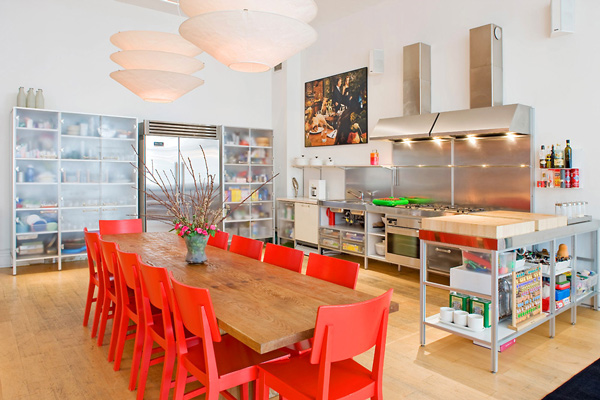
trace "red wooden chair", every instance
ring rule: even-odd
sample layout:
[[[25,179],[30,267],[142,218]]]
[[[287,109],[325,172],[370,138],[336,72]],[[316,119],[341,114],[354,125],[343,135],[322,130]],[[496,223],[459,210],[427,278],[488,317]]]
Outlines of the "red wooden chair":
[[[114,368],[115,371],[119,370],[125,343],[125,340],[135,338],[134,345],[130,377],[129,386],[129,390],[135,389],[138,372],[141,359],[144,340],[144,320],[140,279],[140,257],[135,253],[128,253],[117,250],[117,254],[120,276],[118,288],[121,296],[123,306],[118,325],[116,349]],[[133,321],[133,325],[129,326],[129,321]],[[135,332],[129,333],[133,328]],[[133,292],[133,298],[129,295]]]
[[[260,261],[262,256],[263,243],[261,241],[236,235],[233,235],[229,251],[248,257],[253,258]]]
[[[178,361],[174,399],[181,399],[193,397],[206,392],[205,399],[216,400],[220,394],[229,400],[236,400],[226,389],[242,385],[242,399],[247,400],[249,394],[248,383],[256,380],[258,373],[256,365],[265,362],[284,359],[288,357],[284,352],[275,351],[264,354],[257,353],[230,335],[220,335],[210,295],[207,289],[193,287],[179,283],[172,277],[171,279],[174,297],[174,320],[177,339],[177,347]],[[203,384],[202,388],[184,394],[188,371]],[[196,346],[189,346],[185,339],[184,328],[198,336],[201,340]]]
[[[173,296],[168,275],[166,269],[151,266],[140,262],[142,297],[145,329],[137,396],[138,400],[143,400],[149,367],[163,361],[163,369],[159,396],[161,400],[168,398],[169,391],[175,382],[171,380],[176,356],[175,339],[175,334],[173,329],[172,316],[173,305],[172,300]],[[199,339],[189,334],[190,345],[197,343]],[[151,355],[161,351],[164,350],[164,354],[152,359]],[[159,310],[159,314],[153,314],[153,308]],[[155,342],[159,345],[156,349],[152,349]]]
[[[259,400],[267,400],[270,387],[288,400],[327,399],[363,400],[368,398],[382,400],[382,380],[389,307],[393,289],[376,298],[359,303],[347,305],[323,306],[319,307],[315,328],[313,352],[287,360],[259,365]],[[351,358],[370,350],[375,345],[372,369],[367,369]]]
[[[102,262],[99,243],[100,239],[100,235],[95,232],[88,232],[87,228],[84,228],[84,238],[86,245],[89,273],[89,279],[88,290],[84,315],[83,326],[87,326],[92,303],[96,302],[91,335],[92,339],[96,336],[98,325],[100,318],[104,296],[104,285],[102,267]],[[93,297],[96,288],[98,289],[97,296]]]
[[[100,238],[99,242],[101,254],[104,285],[104,296],[101,313],[97,344],[102,346],[108,319],[113,319],[113,327],[109,344],[108,361],[112,363],[114,355],[114,349],[116,344],[115,337],[118,326],[120,307],[120,296],[117,289],[118,285],[118,277],[116,251],[118,247],[116,243],[104,241]]]
[[[124,220],[99,220],[99,230],[101,235],[119,234],[126,233],[143,233],[142,219],[126,219]]]
[[[330,282],[353,289],[355,289],[357,281],[359,268],[359,264],[352,262],[322,255],[315,253],[310,253],[307,265],[306,274]],[[284,350],[295,356],[303,354],[311,350],[313,338],[293,344],[293,346],[287,346]]]
[[[271,264],[291,270],[296,272],[301,273],[304,257],[304,253],[299,250],[283,246],[270,243],[266,244],[263,262]]]
[[[353,289],[355,289],[357,281],[359,268],[359,264],[354,262],[349,261],[326,256],[315,253],[310,253],[307,266],[306,275],[314,277]]]
[[[227,250],[228,241],[229,235],[227,232],[221,231],[217,231],[214,236],[209,236],[207,244],[216,247],[220,248],[224,250]]]

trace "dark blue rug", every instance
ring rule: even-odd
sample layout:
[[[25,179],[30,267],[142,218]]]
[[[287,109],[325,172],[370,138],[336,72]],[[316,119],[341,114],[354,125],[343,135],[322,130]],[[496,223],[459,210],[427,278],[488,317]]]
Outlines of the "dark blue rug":
[[[574,376],[568,381],[546,396],[544,400],[563,400],[570,399],[585,400],[600,399],[600,359],[599,359]]]

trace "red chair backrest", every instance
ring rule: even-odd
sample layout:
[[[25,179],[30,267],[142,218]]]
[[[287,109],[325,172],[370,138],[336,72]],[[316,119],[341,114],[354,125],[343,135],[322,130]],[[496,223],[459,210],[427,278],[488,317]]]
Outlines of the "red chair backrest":
[[[99,220],[99,230],[101,235],[119,234],[126,233],[143,233],[142,219],[127,219],[125,220]]]
[[[211,298],[208,289],[194,287],[183,284],[171,277],[171,281],[174,295],[174,307],[178,308],[179,314],[184,326],[193,334],[204,339],[204,327],[207,322],[207,327],[210,332],[210,340],[214,342],[221,342],[221,337]],[[207,319],[203,321],[201,311],[203,307]]]
[[[86,244],[86,248],[88,261],[88,265],[91,276],[97,273],[99,282],[103,282],[102,271],[102,267],[100,251],[100,235],[96,232],[90,232],[84,227],[84,239]]]
[[[163,314],[172,310],[171,298],[172,298],[170,283],[167,271],[165,268],[151,266],[141,262],[140,264],[142,293],[144,298],[148,298],[150,303],[155,307],[163,311]]]
[[[221,231],[217,231],[214,236],[209,236],[207,244],[225,250],[227,250],[228,241],[229,235],[227,232]]]
[[[140,261],[139,256],[135,253],[127,253],[117,249],[117,256],[120,275],[119,283],[121,290],[121,297],[125,304],[129,304],[129,296],[127,292],[127,288],[133,289],[136,303],[136,308],[139,317],[142,309],[141,296],[142,296],[140,282]]]
[[[108,273],[112,274],[113,276],[117,277],[117,262],[118,264],[117,255],[118,246],[116,243],[107,241],[100,239],[100,249],[102,253],[104,264],[104,266]]]
[[[310,276],[314,277],[353,289],[355,289],[360,265],[357,263],[349,261],[326,256],[315,253],[310,253],[307,266],[306,274]]]
[[[300,273],[302,269],[302,265],[304,258],[304,253],[300,250],[287,247],[270,243],[266,244],[263,262],[271,264],[291,270]]]
[[[263,243],[261,241],[236,235],[233,235],[229,251],[248,257],[253,258],[260,261],[262,256]]]
[[[317,315],[313,346],[310,358],[311,364],[328,363],[349,359],[363,353],[376,345],[373,374],[383,372],[383,357],[385,350],[385,342],[387,331],[389,308],[393,291],[391,289],[382,295],[373,299],[358,303],[345,305],[320,306]]]
[[[128,287],[135,291],[140,289],[140,260],[138,254],[134,253],[128,253],[117,249],[117,256],[121,270],[121,275],[123,279],[123,283]]]

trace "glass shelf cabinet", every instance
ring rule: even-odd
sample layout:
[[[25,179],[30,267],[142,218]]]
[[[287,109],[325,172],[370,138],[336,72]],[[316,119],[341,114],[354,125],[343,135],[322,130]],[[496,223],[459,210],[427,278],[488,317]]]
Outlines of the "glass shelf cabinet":
[[[17,273],[17,265],[35,262],[56,261],[60,270],[62,260],[86,255],[83,228],[97,232],[99,219],[117,219],[138,218],[137,179],[137,122],[136,118],[65,112],[15,107],[12,112],[12,129],[11,158],[13,173],[11,198],[13,222],[11,232],[11,248],[13,275]]]
[[[274,226],[274,210],[273,185],[272,181],[261,187],[259,187],[273,176],[273,130],[227,127],[222,127],[221,135],[222,139],[223,187],[224,212],[229,214],[223,223],[223,228],[227,233],[263,240],[273,238]],[[240,202],[258,189],[244,204],[238,206]]]

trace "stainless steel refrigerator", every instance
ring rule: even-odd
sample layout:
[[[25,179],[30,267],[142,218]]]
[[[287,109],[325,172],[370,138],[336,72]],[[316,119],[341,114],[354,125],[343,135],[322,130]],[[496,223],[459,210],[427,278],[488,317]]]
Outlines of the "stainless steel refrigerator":
[[[181,158],[179,154],[186,159],[190,158],[196,177],[204,180],[206,176],[206,167],[202,153],[202,148],[206,156],[209,173],[216,175],[215,186],[221,183],[220,140],[216,126],[173,123],[147,120],[142,123],[139,147],[142,151],[142,159],[148,168],[161,173],[165,171],[168,175],[181,189],[185,193],[195,189],[192,177],[189,172],[181,163]],[[140,211],[146,232],[155,232],[168,231],[173,228],[173,224],[160,221],[155,217],[168,216],[167,210],[156,201],[148,198],[146,194],[150,190],[163,198],[165,198],[158,186],[149,182],[145,176],[145,171],[140,171]],[[218,197],[213,204],[216,209],[221,209],[220,188]]]

